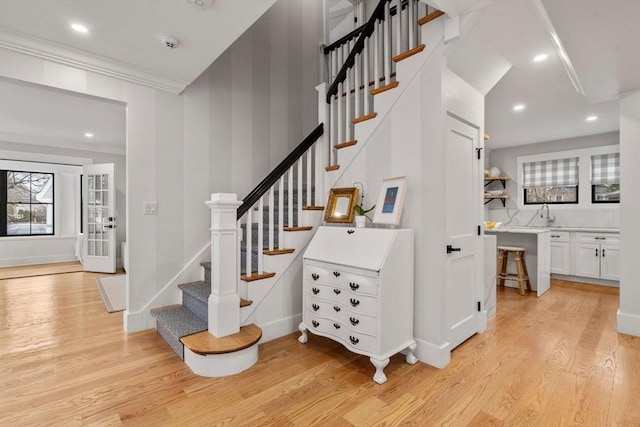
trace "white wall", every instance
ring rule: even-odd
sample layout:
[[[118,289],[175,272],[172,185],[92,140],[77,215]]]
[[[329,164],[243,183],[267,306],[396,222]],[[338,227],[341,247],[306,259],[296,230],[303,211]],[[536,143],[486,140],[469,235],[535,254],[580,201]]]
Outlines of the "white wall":
[[[309,0],[297,2],[282,0],[276,4],[211,67],[180,95],[174,95],[158,90],[4,49],[0,49],[0,75],[124,102],[127,107],[127,239],[129,247],[128,295],[124,327],[129,332],[148,328],[148,305],[159,292],[172,283],[186,263],[203,250],[209,240],[209,210],[204,204],[213,191],[238,192],[241,198],[276,163],[317,124],[315,87],[319,68],[319,45],[322,31],[320,2]],[[151,201],[158,201],[158,216],[143,215],[142,204]]]
[[[72,261],[77,259],[75,255],[75,238],[80,229],[79,199],[80,195],[79,175],[82,173],[80,169],[74,169],[78,176],[72,195],[67,192],[62,194],[56,189],[56,199],[61,196],[73,199],[74,206],[64,212],[56,213],[56,223],[65,224],[64,229],[57,230],[55,237],[43,236],[39,237],[3,238],[0,254],[0,266],[21,265],[55,262]],[[0,149],[3,158],[17,157],[38,162],[53,162],[62,161],[66,164],[82,165],[88,163],[96,164],[105,163],[113,163],[115,168],[115,174],[117,217],[117,222],[119,226],[116,231],[117,265],[122,266],[120,243],[126,239],[126,190],[126,177],[125,156],[72,149],[66,149],[42,145],[27,144],[5,141],[0,141]],[[66,185],[67,190],[71,189]]]
[[[640,167],[640,106],[640,92],[636,92],[621,101],[620,108],[621,183],[621,205],[620,209],[621,247],[621,257],[620,306],[617,318],[617,328],[619,332],[633,335],[640,336],[640,266],[638,259],[640,252]]]
[[[517,157],[522,156],[599,147],[619,144],[619,132],[613,132],[608,133],[546,142],[506,148],[490,150],[490,141],[486,144],[488,151],[485,161],[485,169],[495,166],[501,170],[501,174],[511,178],[506,183],[506,194],[510,197],[506,201],[506,208],[502,208],[501,201],[495,200],[486,205],[485,215],[487,219],[504,222],[511,220],[510,225],[525,225],[531,221],[530,225],[536,225],[536,212],[540,207],[535,205],[518,208],[518,201],[522,196],[517,190]],[[551,205],[552,216],[555,216],[554,225],[561,226],[619,228],[620,223],[619,204],[603,204],[595,206],[582,206],[578,207],[569,205],[560,206],[556,205]],[[581,203],[587,203],[590,198],[589,184],[586,188],[583,183],[580,199]],[[581,168],[581,183],[589,176],[587,169]],[[498,183],[494,183],[490,185],[492,189],[502,188]],[[585,201],[585,194],[588,195]]]

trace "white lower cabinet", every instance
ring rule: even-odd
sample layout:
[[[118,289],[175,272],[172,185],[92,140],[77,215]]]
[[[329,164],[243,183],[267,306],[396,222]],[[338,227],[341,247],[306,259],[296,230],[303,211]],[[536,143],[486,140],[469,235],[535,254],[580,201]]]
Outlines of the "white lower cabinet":
[[[562,232],[552,231],[550,235],[550,241],[551,273],[567,275],[571,275],[571,251],[570,232]]]
[[[374,381],[382,385],[387,379],[383,371],[392,355],[406,349],[406,362],[413,365],[417,360],[413,353],[417,347],[413,336],[413,230],[403,230],[333,227],[320,227],[303,256],[303,319],[299,327],[302,334],[298,340],[303,344],[308,341],[308,332],[335,340],[353,352],[368,356],[375,368]]]
[[[575,276],[595,278],[617,281],[620,281],[619,270],[619,255],[620,251],[619,242],[619,234],[607,233],[582,233],[578,232],[575,237],[576,256],[575,257]]]

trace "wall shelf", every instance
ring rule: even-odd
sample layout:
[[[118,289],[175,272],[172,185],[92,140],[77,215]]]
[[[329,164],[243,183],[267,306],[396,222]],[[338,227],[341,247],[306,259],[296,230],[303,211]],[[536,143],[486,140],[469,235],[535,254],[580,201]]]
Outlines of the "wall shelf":
[[[484,197],[485,201],[485,205],[491,202],[492,200],[497,199],[501,200],[503,207],[506,207],[506,200],[510,197],[507,195],[485,195]]]
[[[505,176],[499,176],[491,177],[485,176],[484,180],[485,182],[485,187],[491,183],[495,181],[499,181],[503,184],[503,189],[506,189],[506,181],[510,179],[509,177]]]

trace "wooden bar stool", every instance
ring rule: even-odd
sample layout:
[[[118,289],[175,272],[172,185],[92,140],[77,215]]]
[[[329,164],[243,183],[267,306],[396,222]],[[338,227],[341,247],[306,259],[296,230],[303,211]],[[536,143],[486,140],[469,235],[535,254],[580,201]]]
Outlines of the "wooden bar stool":
[[[525,249],[521,247],[503,246],[498,246],[497,248],[499,252],[497,264],[497,286],[504,286],[505,280],[514,280],[518,281],[520,295],[525,295],[525,284],[528,291],[532,291],[525,259]],[[517,273],[513,274],[507,273],[507,266],[509,253],[513,253]]]

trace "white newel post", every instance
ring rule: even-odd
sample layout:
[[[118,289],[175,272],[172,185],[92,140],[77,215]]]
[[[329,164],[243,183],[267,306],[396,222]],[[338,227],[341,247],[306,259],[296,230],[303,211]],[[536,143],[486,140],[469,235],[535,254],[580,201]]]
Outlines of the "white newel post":
[[[236,259],[238,252],[237,208],[243,203],[237,199],[237,195],[229,193],[216,193],[211,195],[211,200],[205,203],[211,208],[211,293],[208,300],[208,318],[209,324],[208,329],[211,334],[217,337],[222,337],[240,332],[240,298],[237,292],[237,282],[239,277],[237,269],[238,263]]]

